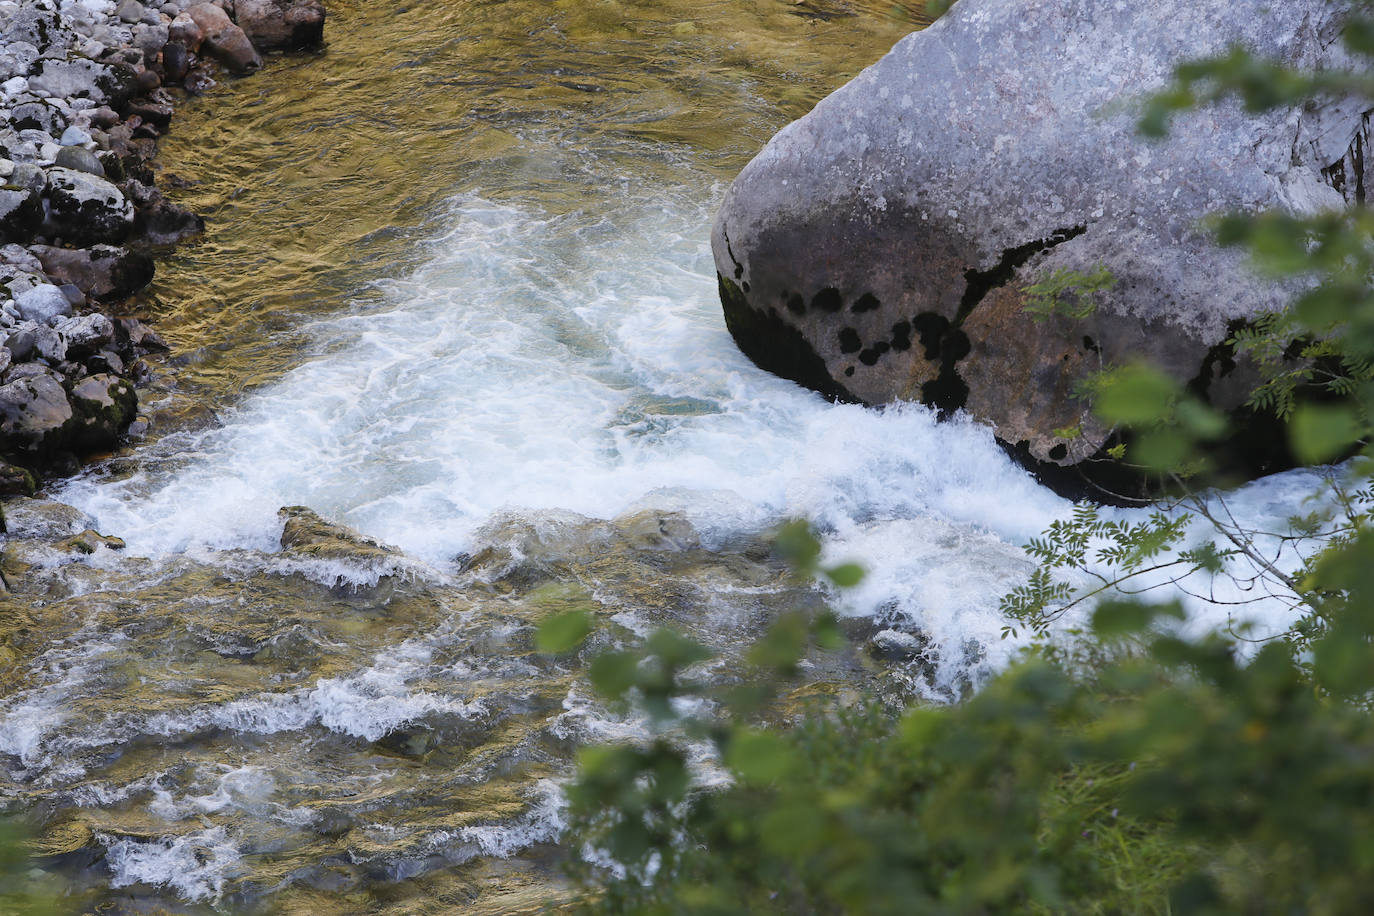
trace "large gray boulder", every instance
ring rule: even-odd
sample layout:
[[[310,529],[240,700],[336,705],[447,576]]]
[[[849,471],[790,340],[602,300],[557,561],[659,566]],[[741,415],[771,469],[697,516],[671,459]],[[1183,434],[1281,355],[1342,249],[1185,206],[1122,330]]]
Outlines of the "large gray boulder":
[[[1167,141],[1150,142],[1135,132],[1140,99],[1165,85],[1178,62],[1224,52],[1235,42],[1266,56],[1307,67],[1339,63],[1340,10],[1328,0],[1159,0],[1147,3],[1094,0],[960,0],[941,21],[899,42],[888,55],[774,137],[731,186],[712,230],[726,323],[743,351],[761,366],[835,397],[873,404],[916,399],[950,410],[962,408],[994,426],[997,436],[1030,463],[1076,464],[1099,452],[1111,432],[1095,424],[1078,394],[1080,382],[1106,365],[1147,357],[1226,405],[1239,395],[1223,345],[1230,327],[1285,304],[1292,292],[1254,274],[1239,251],[1216,248],[1198,220],[1216,211],[1340,207],[1374,187],[1365,106],[1338,100],[1254,117],[1230,103],[1178,117]],[[1087,271],[1105,264],[1118,279],[1091,318],[1037,321],[1023,311],[1027,287],[1060,267]]]

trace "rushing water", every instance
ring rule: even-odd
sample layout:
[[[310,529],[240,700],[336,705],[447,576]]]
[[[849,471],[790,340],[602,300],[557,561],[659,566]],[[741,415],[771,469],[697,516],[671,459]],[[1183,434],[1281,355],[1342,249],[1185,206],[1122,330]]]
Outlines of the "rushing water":
[[[163,152],[181,200],[210,217],[208,236],[169,258],[146,305],[179,355],[144,401],[156,424],[154,438],[93,468],[55,495],[74,509],[16,502],[4,566],[14,585],[0,657],[0,792],[37,823],[40,843],[86,904],[192,912],[227,906],[295,913],[514,912],[564,892],[556,872],[560,780],[578,743],[636,735],[636,725],[590,703],[576,666],[531,652],[531,625],[565,607],[592,607],[603,620],[598,646],[673,624],[714,645],[721,674],[769,616],[821,596],[791,581],[765,546],[772,525],[802,515],[822,526],[831,558],[861,558],[871,575],[838,601],[850,616],[923,634],[920,657],[885,669],[855,653],[815,667],[804,690],[835,691],[860,681],[907,698],[954,699],[1009,658],[996,601],[1029,567],[1017,546],[1066,508],[1005,458],[985,429],[960,420],[940,425],[921,407],[876,411],[834,404],[758,370],[737,352],[722,325],[706,235],[723,186],[770,134],[874,59],[915,22],[887,0],[603,0],[418,0],[410,5],[335,3],[324,54],[272,60],[265,71],[186,106]],[[282,548],[280,507],[302,505],[391,547],[335,541]],[[81,553],[52,542],[91,526],[129,546]],[[1292,482],[1243,496],[1263,515]]]

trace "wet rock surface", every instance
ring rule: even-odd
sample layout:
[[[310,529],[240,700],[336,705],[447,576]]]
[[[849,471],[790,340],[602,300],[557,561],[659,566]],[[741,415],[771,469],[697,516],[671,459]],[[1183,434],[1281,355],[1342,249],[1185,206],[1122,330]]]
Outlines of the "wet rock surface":
[[[1178,118],[1167,141],[1150,142],[1135,132],[1140,100],[1163,86],[1176,64],[1242,44],[1262,55],[1304,68],[1339,63],[1340,7],[1320,0],[1115,4],[1070,0],[962,0],[938,23],[901,41],[887,56],[778,134],[738,176],[717,216],[712,239],[726,321],[740,348],[760,366],[839,399],[875,404],[915,399],[948,411],[964,409],[993,426],[1000,440],[1032,467],[1074,466],[1098,455],[1112,432],[1096,423],[1080,396],[1080,382],[1107,366],[1145,357],[1230,409],[1243,386],[1221,378],[1235,367],[1217,351],[1237,325],[1285,304],[1292,291],[1253,274],[1240,251],[1215,247],[1199,220],[1212,212],[1275,209],[1298,213],[1364,202],[1368,113],[1355,102],[1336,100],[1254,116],[1229,103]],[[1090,272],[1101,265],[1117,278],[1089,318],[1036,320],[1024,311],[1029,286],[1062,268]]]
[[[221,5],[177,0],[162,4],[104,0],[20,0],[0,4],[0,491],[30,493],[43,476],[75,469],[77,455],[111,449],[138,415],[134,382],[148,372],[145,355],[167,347],[138,319],[92,311],[93,305],[118,305],[151,282],[155,264],[145,248],[176,243],[204,230],[203,219],[165,198],[154,182],[155,141],[170,125],[178,99],[211,86],[220,66],[241,75],[261,67],[258,47],[302,47],[318,43],[325,13],[317,1],[245,4],[246,32]]]

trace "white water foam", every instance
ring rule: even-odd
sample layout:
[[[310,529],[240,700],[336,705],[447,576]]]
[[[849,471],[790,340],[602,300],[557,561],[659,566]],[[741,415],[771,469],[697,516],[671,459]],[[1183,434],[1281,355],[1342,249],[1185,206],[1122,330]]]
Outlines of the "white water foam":
[[[896,521],[889,536],[953,524],[974,539],[990,535],[1015,544],[1036,533],[1066,506],[1008,460],[985,428],[963,420],[940,424],[920,405],[876,410],[833,403],[755,368],[736,348],[723,327],[706,233],[710,212],[698,192],[680,192],[603,202],[604,210],[553,216],[468,196],[455,201],[447,235],[433,243],[434,259],[412,276],[386,284],[391,309],[321,321],[311,329],[316,345],[306,361],[277,384],[251,397],[217,429],[162,439],[162,452],[192,456],[168,477],[151,470],[123,481],[77,480],[60,495],[129,543],[130,552],[153,556],[230,548],[276,549],[278,507],[301,503],[445,570],[487,521],[501,512],[569,511],[603,519],[646,506],[685,512],[707,539],[762,529],[787,517],[804,516],[843,536]],[[912,574],[910,563],[885,564],[902,549],[894,544],[862,556],[894,595]],[[992,628],[995,607],[988,588],[954,598],[961,619],[982,615],[981,632]],[[953,568],[965,560],[964,544],[925,536],[924,563]],[[1009,555],[1003,579],[1012,584],[1024,563]]]
[[[917,404],[876,410],[835,404],[756,368],[735,347],[723,325],[707,238],[711,193],[701,185],[608,196],[588,190],[588,210],[556,215],[470,196],[457,197],[429,262],[412,275],[383,284],[388,307],[320,321],[309,330],[315,343],[302,364],[210,430],[164,438],[145,472],[116,482],[79,478],[60,494],[145,556],[277,549],[279,506],[300,504],[400,548],[442,575],[496,517],[574,513],[599,519],[647,508],[684,513],[707,543],[764,528],[789,517],[809,517],[825,531],[829,558],[858,560],[870,570],[864,585],[839,598],[846,613],[902,615],[934,637],[945,659],[996,671],[1020,644],[1002,640],[998,601],[1030,568],[1017,548],[1070,508],[1008,459],[986,428],[963,417],[942,424]],[[1261,482],[1236,498],[1244,511],[1270,516],[1297,484]],[[1258,609],[1273,630],[1292,615],[1280,606]],[[1226,613],[1192,602],[1210,624]],[[363,583],[392,570],[352,572]],[[340,570],[322,568],[317,577],[335,581]]]
[[[107,850],[106,860],[111,872],[111,886],[117,888],[141,883],[157,887],[170,887],[183,899],[189,901],[217,901],[222,897],[226,883],[244,872],[243,859],[225,827],[214,827],[181,836],[169,836],[147,841],[96,834]]]

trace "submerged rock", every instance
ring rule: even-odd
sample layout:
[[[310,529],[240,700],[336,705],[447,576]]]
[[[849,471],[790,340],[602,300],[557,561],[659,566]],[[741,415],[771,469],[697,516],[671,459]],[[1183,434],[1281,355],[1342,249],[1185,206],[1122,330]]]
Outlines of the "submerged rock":
[[[942,20],[900,42],[887,56],[777,135],[734,181],[714,224],[712,242],[727,325],[741,349],[760,366],[836,398],[873,404],[912,399],[982,418],[1030,464],[1074,465],[1099,453],[1112,432],[1095,423],[1079,385],[1104,366],[1145,358],[1232,408],[1242,386],[1219,379],[1233,369],[1222,344],[1237,325],[1285,304],[1292,291],[1251,272],[1243,252],[1215,247],[1198,220],[1218,210],[1303,212],[1361,202],[1368,172],[1336,189],[1322,175],[1329,166],[1370,161],[1349,152],[1368,148],[1366,105],[1336,100],[1254,116],[1229,103],[1180,117],[1165,142],[1149,142],[1135,132],[1139,100],[1164,86],[1176,64],[1241,44],[1264,56],[1305,67],[1339,63],[1340,8],[1323,0],[1255,0],[1105,4],[1086,0],[961,0]],[[1025,312],[1027,287],[1061,269],[1091,271],[1104,264],[1117,279],[1089,318],[1037,320]]]
[[[92,554],[102,547],[112,550],[123,550],[126,546],[125,542],[117,537],[103,535],[94,529],[88,528],[77,534],[59,541],[56,545],[58,549],[69,552],[87,554]]]
[[[284,549],[315,558],[349,560],[395,559],[400,556],[398,551],[342,525],[330,522],[305,506],[282,507],[277,514],[284,522],[280,543]]]

